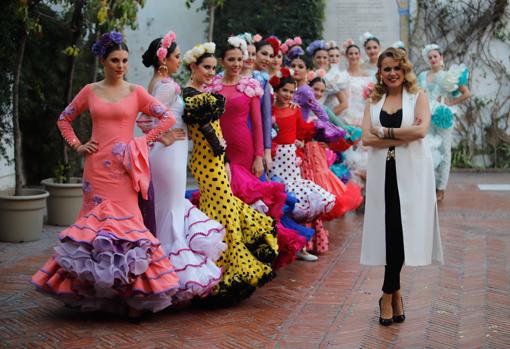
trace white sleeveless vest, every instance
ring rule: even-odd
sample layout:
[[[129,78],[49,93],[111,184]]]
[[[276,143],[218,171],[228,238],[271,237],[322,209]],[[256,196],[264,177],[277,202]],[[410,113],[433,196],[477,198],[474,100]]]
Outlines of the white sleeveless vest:
[[[443,262],[443,255],[439,229],[435,190],[435,182],[432,157],[429,148],[425,143],[424,139],[419,139],[402,146],[395,147],[395,154],[397,181],[400,200],[405,259],[405,264],[411,266],[418,266],[431,264],[432,260]],[[370,265],[386,265],[385,236],[385,172],[387,148],[382,149],[369,147],[366,186],[366,198],[361,257],[361,264]],[[402,127],[412,126],[415,118],[415,107],[418,94],[409,94],[404,87],[402,106]],[[381,126],[380,115],[386,96],[385,94],[378,103],[372,104],[370,109],[372,126]]]

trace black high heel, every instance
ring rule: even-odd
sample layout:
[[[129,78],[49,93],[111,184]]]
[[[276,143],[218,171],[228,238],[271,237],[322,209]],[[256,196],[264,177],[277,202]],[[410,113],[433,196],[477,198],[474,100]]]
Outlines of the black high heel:
[[[404,322],[406,318],[405,315],[404,307],[403,303],[403,299],[401,296],[400,299],[402,306],[402,314],[400,315],[394,315],[393,318],[393,322],[398,323],[400,323]]]
[[[385,326],[390,326],[393,322],[393,318],[386,319],[381,317],[381,315],[382,311],[381,308],[382,296],[379,300],[379,304],[380,314],[379,321],[380,325]]]

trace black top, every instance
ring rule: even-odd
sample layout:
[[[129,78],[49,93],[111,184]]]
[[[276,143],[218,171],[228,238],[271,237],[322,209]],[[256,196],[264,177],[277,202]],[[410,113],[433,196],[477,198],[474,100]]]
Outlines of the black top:
[[[381,110],[380,117],[380,121],[382,126],[388,128],[399,128],[401,127],[402,119],[402,108],[400,108],[394,113],[390,114],[383,110]],[[393,146],[389,148],[390,152],[396,148]]]
[[[402,119],[402,109],[398,109],[395,113],[390,114],[383,110],[381,110],[380,117],[380,121],[382,126],[388,128],[399,128],[401,127]]]

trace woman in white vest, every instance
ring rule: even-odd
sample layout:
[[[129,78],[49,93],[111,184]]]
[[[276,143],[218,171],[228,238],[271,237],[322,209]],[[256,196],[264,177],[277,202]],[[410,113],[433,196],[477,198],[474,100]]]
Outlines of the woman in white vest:
[[[412,66],[403,50],[388,48],[378,58],[377,82],[369,102],[366,106],[362,125],[363,133],[362,140],[364,145],[368,147],[368,161],[366,191],[366,204],[361,255],[361,263],[367,265],[385,265],[384,283],[382,288],[383,294],[379,301],[380,311],[380,324],[386,326],[405,320],[404,310],[400,287],[400,274],[403,264],[414,266],[429,265],[434,259],[442,263],[442,251],[437,214],[433,163],[429,148],[424,141],[430,122],[430,112],[426,94],[418,89]]]

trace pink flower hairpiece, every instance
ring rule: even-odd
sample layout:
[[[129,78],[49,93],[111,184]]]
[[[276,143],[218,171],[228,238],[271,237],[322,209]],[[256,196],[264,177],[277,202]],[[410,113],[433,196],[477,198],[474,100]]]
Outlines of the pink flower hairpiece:
[[[255,34],[252,38],[254,43],[256,43],[262,40],[262,36],[259,34]]]
[[[284,43],[280,45],[280,50],[284,53],[282,54],[286,54],[288,52],[289,48],[287,44],[288,43]]]
[[[284,45],[288,46],[287,47],[287,48],[291,48],[292,46],[301,45],[302,45],[302,41],[301,37],[297,36],[292,39],[290,38],[285,40]]]
[[[352,39],[349,39],[345,40],[342,44],[342,48],[346,49],[349,46],[354,44],[354,40]]]
[[[326,73],[327,72],[323,69],[318,69],[315,71],[312,70],[307,73],[307,80],[310,81],[318,77],[319,78],[323,79],[325,77]]]
[[[160,47],[157,51],[157,57],[158,57],[160,61],[162,61],[166,58],[168,53],[168,49],[175,40],[176,38],[175,32],[171,31],[164,35],[164,36],[162,40],[161,39]]]

